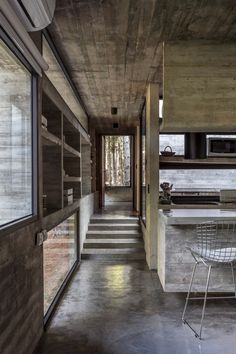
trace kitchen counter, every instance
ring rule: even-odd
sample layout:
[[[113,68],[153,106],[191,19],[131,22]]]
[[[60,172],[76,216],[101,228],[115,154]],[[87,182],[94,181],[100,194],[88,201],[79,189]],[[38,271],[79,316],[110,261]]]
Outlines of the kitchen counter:
[[[187,247],[194,247],[196,244],[196,224],[206,221],[217,220],[232,221],[236,221],[236,210],[204,209],[175,209],[168,213],[159,209],[158,232],[158,237],[157,241],[158,247],[158,274],[164,291],[169,292],[187,292],[194,263],[193,257]],[[220,268],[216,271],[212,272],[209,290],[211,292],[233,292],[232,277],[230,268]],[[196,273],[195,282],[193,286],[193,291],[204,291],[207,268],[201,265]]]
[[[167,225],[174,225],[195,224],[200,223],[206,221],[221,220],[236,221],[236,209],[224,209],[226,210],[220,209],[171,209],[170,212],[159,210],[159,217],[162,218]]]

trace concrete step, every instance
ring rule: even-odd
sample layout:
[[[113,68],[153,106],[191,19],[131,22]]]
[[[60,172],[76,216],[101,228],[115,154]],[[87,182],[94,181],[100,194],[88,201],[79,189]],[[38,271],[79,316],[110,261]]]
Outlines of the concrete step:
[[[110,231],[119,230],[138,230],[140,229],[140,225],[138,224],[118,224],[120,223],[112,224],[107,223],[91,224],[91,222],[88,226],[88,230],[97,230],[95,231],[102,230],[112,230]]]
[[[144,247],[143,243],[142,241],[137,239],[138,238],[132,238],[128,239],[87,239],[84,243],[84,245],[83,245],[85,249],[92,248],[102,248],[117,249],[130,248],[143,249]]]
[[[90,223],[93,224],[139,224],[139,219],[137,218],[108,218],[100,217],[102,218],[97,217],[93,217],[90,219]]]
[[[88,239],[105,239],[124,239],[135,238],[142,239],[142,233],[139,232],[139,230],[128,230],[130,231],[122,230],[119,231],[115,230],[111,230],[113,231],[107,230],[98,230],[100,231],[95,230],[91,230],[87,232],[86,237]]]
[[[81,256],[82,259],[106,260],[115,260],[113,261],[122,260],[145,260],[145,252],[143,251],[131,248],[127,248],[123,249],[83,249]]]

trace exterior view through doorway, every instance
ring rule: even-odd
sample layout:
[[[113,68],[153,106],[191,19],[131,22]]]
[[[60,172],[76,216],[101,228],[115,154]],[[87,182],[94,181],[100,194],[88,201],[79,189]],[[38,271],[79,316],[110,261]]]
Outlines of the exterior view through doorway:
[[[133,207],[133,137],[129,135],[105,135],[104,138],[104,172],[105,194],[105,208],[113,208],[132,209]]]

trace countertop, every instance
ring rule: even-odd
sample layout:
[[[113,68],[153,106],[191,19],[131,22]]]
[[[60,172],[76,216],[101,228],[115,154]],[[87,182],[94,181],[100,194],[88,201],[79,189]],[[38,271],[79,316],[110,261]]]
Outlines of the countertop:
[[[195,224],[207,221],[220,220],[232,221],[236,220],[236,209],[225,210],[217,209],[173,209],[169,212],[164,211],[159,209],[159,216],[164,220],[165,224],[170,225],[178,225]]]

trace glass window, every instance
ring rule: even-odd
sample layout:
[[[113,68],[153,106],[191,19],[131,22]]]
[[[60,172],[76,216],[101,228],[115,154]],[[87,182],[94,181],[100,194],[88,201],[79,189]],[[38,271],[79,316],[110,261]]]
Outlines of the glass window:
[[[13,222],[33,214],[32,191],[32,127],[32,75],[0,38],[0,131],[0,226]]]
[[[229,189],[236,189],[236,169],[188,169],[182,169],[174,170],[160,170],[160,183],[167,182],[173,183],[173,189],[184,189],[201,190],[208,189],[212,190]]]
[[[131,187],[131,136],[105,136],[105,185],[112,187],[117,186],[122,187]]]
[[[176,152],[176,155],[184,155],[184,150],[185,138],[184,134],[160,134],[159,137],[159,147],[160,151],[164,151],[165,147],[169,146],[173,149],[172,150]]]
[[[48,238],[43,244],[44,288],[44,313],[46,313],[65,279],[68,274],[75,263],[77,259],[77,231],[76,214],[73,215],[48,232]]]

